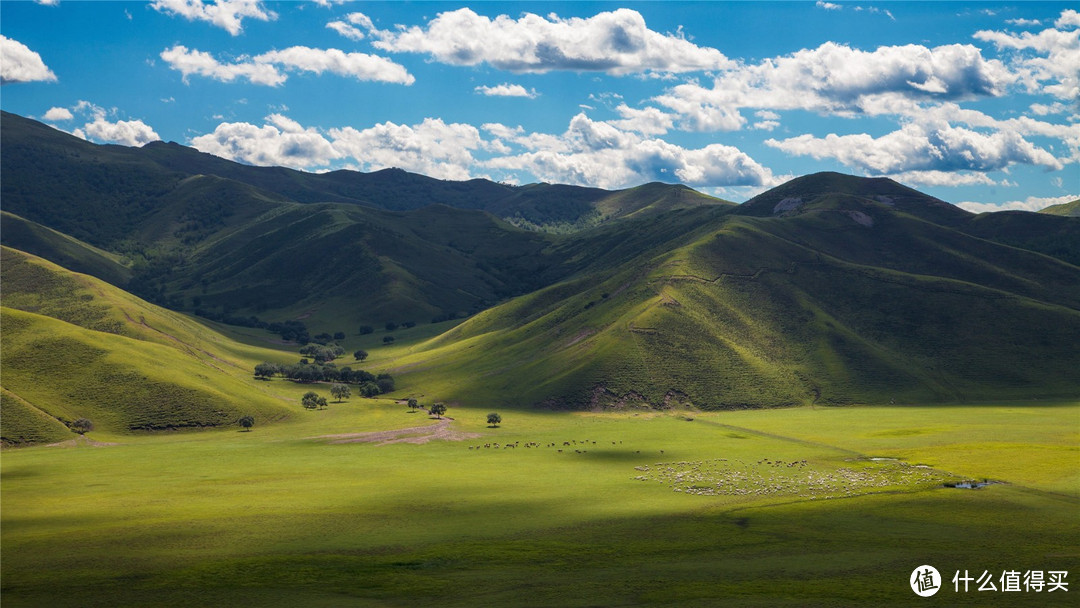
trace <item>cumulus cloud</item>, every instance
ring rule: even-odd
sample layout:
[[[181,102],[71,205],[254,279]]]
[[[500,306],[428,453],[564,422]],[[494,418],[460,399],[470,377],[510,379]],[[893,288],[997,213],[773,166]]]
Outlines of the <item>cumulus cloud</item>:
[[[219,124],[212,133],[193,138],[190,143],[200,151],[249,164],[267,166],[283,166],[298,169],[308,169],[325,166],[340,155],[326,138],[313,128],[305,128],[295,121],[279,114],[271,114],[265,118],[266,124],[258,126],[243,122]]]
[[[332,21],[327,23],[326,27],[335,31],[339,34],[346,38],[354,41],[358,41],[365,38],[363,31],[349,24],[342,21]]]
[[[57,81],[56,76],[45,64],[38,53],[33,51],[23,44],[0,34],[0,83],[4,84],[39,81]]]
[[[1075,28],[1080,28],[1080,12],[1072,9],[1065,9],[1055,22],[1055,27],[1060,29]]]
[[[304,46],[294,46],[283,50],[267,52],[254,58],[255,64],[277,64],[286,69],[310,72],[317,74],[328,72],[365,81],[376,81],[412,85],[416,80],[403,66],[383,57],[358,52],[346,53],[337,49],[317,49]]]
[[[60,107],[51,107],[43,116],[44,120],[52,122],[67,121],[71,120],[75,117],[72,112],[66,108]]]
[[[81,130],[77,129],[75,134],[86,139],[129,146],[140,146],[151,142],[160,140],[159,136],[151,127],[140,120],[133,120],[129,121],[121,120],[110,122],[102,116],[98,116],[92,122],[85,124]]]
[[[81,99],[74,107],[69,110],[64,108],[56,107],[50,109],[46,116],[53,115],[66,120],[74,119],[75,113],[90,117],[90,121],[85,123],[83,127],[74,129],[71,133],[78,137],[92,141],[130,146],[140,146],[160,139],[159,135],[148,125],[141,120],[123,120],[109,121],[108,117],[110,113],[114,115],[118,112],[115,108],[108,112],[103,108]]]
[[[775,180],[771,172],[735,147],[714,144],[698,149],[687,149],[662,140],[620,130],[612,124],[590,119],[582,113],[573,118],[566,132],[558,136],[539,137],[500,125],[484,125],[491,133],[498,134],[529,151],[495,158],[484,163],[488,167],[505,170],[524,171],[544,181],[595,186],[603,188],[623,188],[651,181],[680,182],[693,186],[744,186],[773,185]]]
[[[249,61],[234,63],[221,63],[209,53],[188,48],[182,45],[177,45],[161,52],[160,56],[172,69],[180,71],[186,84],[192,74],[224,82],[232,82],[238,79],[246,79],[253,84],[277,86],[285,82],[287,77],[274,66],[266,63],[259,64]]]
[[[332,129],[326,131],[304,126],[283,114],[270,114],[261,125],[239,122],[219,124],[213,132],[193,138],[190,143],[201,151],[248,164],[264,166],[282,166],[306,170],[327,169],[331,163],[345,164],[356,169],[369,171],[387,168],[400,168],[442,179],[464,180],[472,177],[471,170],[477,163],[472,151],[488,148],[489,144],[484,141],[476,127],[429,118],[418,124],[404,125],[387,122],[362,130],[351,127]]]
[[[535,89],[527,90],[522,85],[505,83],[491,87],[483,85],[475,87],[475,91],[480,94],[487,96],[520,97],[530,98],[535,98],[539,96]]]
[[[471,125],[456,123],[446,123],[440,119],[427,118],[421,124],[403,125],[387,122],[362,130],[349,127],[329,131],[335,146],[342,154],[354,159],[359,167],[368,170],[377,170],[387,168],[400,168],[442,179],[463,180],[472,177],[470,169],[475,163],[473,152],[486,146],[479,131]]]
[[[847,114],[863,113],[874,114],[890,113],[893,103],[907,99],[937,101],[1002,95],[1012,76],[1000,61],[984,59],[976,46],[955,44],[930,48],[919,45],[889,46],[866,52],[828,41],[815,49],[804,49],[792,54],[722,72],[709,87],[694,82],[677,86],[654,100],[680,114],[684,128],[703,131],[741,129],[747,121],[740,113],[741,108],[778,109],[800,109],[822,113]]]
[[[224,82],[231,82],[243,78],[254,84],[277,86],[283,84],[288,78],[281,70],[311,72],[319,75],[328,72],[365,81],[378,81],[410,85],[416,80],[404,67],[386,58],[362,53],[346,53],[337,49],[320,49],[298,46],[272,51],[235,63],[222,63],[208,53],[177,45],[162,52],[160,56],[174,69],[181,72],[186,82],[192,74]]]
[[[659,33],[649,29],[640,13],[630,9],[602,12],[592,17],[563,19],[553,14],[546,17],[528,13],[517,19],[502,14],[493,19],[478,14],[467,7],[458,10],[441,13],[424,26],[400,27],[393,30],[370,29],[375,47],[389,51],[425,54],[442,63],[469,66],[484,64],[518,73],[531,72],[540,73],[559,70],[605,72],[616,75],[650,72],[671,73],[717,69],[734,65],[719,50],[695,45],[680,35]]]
[[[971,186],[1014,186],[1015,184],[1005,181],[996,181],[984,173],[960,172],[929,170],[918,170],[887,175],[898,182],[913,186],[948,187]]]
[[[1027,32],[1017,33],[987,30],[979,31],[974,34],[975,39],[991,43],[999,50],[1013,52],[1010,65],[1030,93],[1046,93],[1061,99],[1076,100],[1080,95],[1080,41],[1080,19],[1080,13],[1070,9],[1062,12],[1052,28],[1045,29],[1037,33]]]
[[[961,202],[955,205],[969,211],[977,213],[1017,210],[1035,212],[1053,205],[1066,203],[1080,199],[1080,193],[1056,197],[1028,197],[1021,201],[1011,201],[999,203]]]
[[[631,108],[624,103],[619,105],[614,110],[623,118],[609,123],[619,130],[639,132],[643,135],[662,135],[673,129],[675,116],[653,107],[648,107],[640,109]]]
[[[1051,169],[1060,169],[1064,164],[1046,151],[1037,147],[1017,133],[1003,130],[992,133],[984,133],[970,129],[948,125],[929,125],[910,123],[898,130],[876,138],[866,134],[841,135],[831,134],[821,138],[806,134],[784,140],[768,139],[765,144],[793,155],[810,156],[816,159],[832,158],[848,166],[873,174],[881,175],[913,171],[968,171],[985,172],[1005,169],[1015,164],[1026,164],[1042,166]]]
[[[201,0],[155,0],[150,6],[160,12],[171,15],[180,16],[190,21],[204,21],[228,31],[231,35],[236,36],[242,32],[242,22],[245,17],[263,21],[271,21],[277,19],[277,14],[265,8],[260,0],[219,0],[214,3],[208,3]]]

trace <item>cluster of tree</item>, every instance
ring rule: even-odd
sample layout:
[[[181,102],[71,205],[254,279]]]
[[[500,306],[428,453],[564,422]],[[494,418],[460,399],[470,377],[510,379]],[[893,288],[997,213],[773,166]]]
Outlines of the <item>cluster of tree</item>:
[[[400,324],[393,322],[387,322],[384,327],[385,327],[386,331],[394,331],[400,327],[408,329],[413,327],[417,324],[413,321],[405,321]]]
[[[318,334],[311,338],[311,341],[321,345],[329,345],[334,341],[344,340],[346,336],[345,332],[339,331],[332,334],[326,332]]]
[[[299,350],[300,354],[311,357],[317,363],[325,363],[333,360],[344,354],[344,348],[330,341],[327,345],[323,345],[316,343],[310,343],[304,346]]]
[[[332,364],[322,364],[302,363],[287,365],[264,362],[255,366],[255,378],[260,379],[269,379],[278,375],[300,383],[331,382],[358,385],[360,394],[367,398],[394,391],[395,385],[392,375],[384,373],[375,375],[363,370],[354,370],[349,367],[339,368]]]
[[[249,415],[245,415],[238,419],[238,424],[246,431],[250,431],[250,428],[254,426],[255,420],[253,416]]]
[[[327,400],[313,391],[309,391],[304,394],[301,400],[302,406],[306,409],[315,410],[313,409],[325,408],[327,405]]]

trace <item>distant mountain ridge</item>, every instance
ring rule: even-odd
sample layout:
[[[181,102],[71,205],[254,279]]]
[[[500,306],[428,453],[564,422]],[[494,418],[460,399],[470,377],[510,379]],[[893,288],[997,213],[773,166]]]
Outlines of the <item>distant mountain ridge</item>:
[[[403,386],[436,386],[439,398],[572,409],[643,407],[735,408],[803,404],[926,402],[1076,396],[1080,384],[1080,218],[1022,212],[974,214],[885,178],[820,173],[796,178],[735,207],[678,185],[649,184],[617,192],[550,184],[513,187],[482,180],[446,182],[398,171],[316,175],[278,168],[247,167],[170,143],[134,148],[93,145],[18,116],[2,115],[3,243],[111,281],[144,298],[176,310],[277,321],[302,320],[314,331],[358,332],[359,326],[470,317],[443,334],[415,346],[389,365]]]
[[[14,174],[15,184],[4,184],[5,207],[12,212],[37,222],[46,219],[27,202],[27,195],[49,198],[38,183],[26,184],[59,172],[61,166],[68,175],[66,188],[75,187],[88,192],[108,190],[109,185],[70,168],[118,166],[134,173],[127,180],[138,179],[153,195],[166,196],[168,189],[187,177],[207,175],[245,184],[285,202],[312,203],[330,202],[359,204],[394,211],[415,210],[435,203],[462,209],[487,211],[505,220],[534,229],[555,228],[565,230],[584,227],[632,214],[703,205],[734,205],[728,201],[710,197],[680,185],[650,184],[644,187],[648,195],[642,198],[631,195],[638,189],[615,191],[564,185],[540,184],[513,186],[482,179],[449,182],[397,169],[386,169],[370,173],[342,170],[316,174],[280,167],[258,167],[230,161],[172,142],[155,141],[139,148],[95,145],[19,115],[1,112],[0,123],[5,149],[3,169]]]

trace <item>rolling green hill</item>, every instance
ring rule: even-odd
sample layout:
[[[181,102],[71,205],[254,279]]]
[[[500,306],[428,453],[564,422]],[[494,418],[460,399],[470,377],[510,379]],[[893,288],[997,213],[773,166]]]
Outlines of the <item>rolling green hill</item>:
[[[317,175],[279,168],[253,167],[227,161],[176,144],[156,143],[139,148],[94,145],[31,120],[4,112],[0,118],[4,146],[0,161],[5,178],[0,185],[6,211],[27,218],[18,225],[42,225],[90,245],[79,256],[54,235],[44,242],[41,229],[26,237],[27,229],[0,232],[4,244],[24,247],[66,267],[86,271],[169,308],[235,317],[255,315],[276,322],[300,316],[326,329],[351,329],[361,324],[427,320],[468,314],[567,277],[581,262],[560,253],[567,239],[549,233],[577,233],[626,218],[651,216],[683,208],[729,209],[734,205],[677,185],[651,184],[618,192],[550,184],[511,187],[482,180],[447,182],[392,169],[369,174],[343,171]],[[104,266],[95,247],[121,260],[129,271]],[[570,247],[578,256],[586,247]]]
[[[129,281],[132,275],[131,269],[124,264],[120,256],[100,249],[57,231],[4,211],[0,211],[0,230],[3,234],[3,241],[7,246],[51,260],[58,264],[76,272],[93,275],[114,285],[123,286]]]
[[[211,176],[250,187],[254,192],[273,193],[274,200],[304,203],[339,203],[364,205],[393,211],[417,210],[435,203],[461,209],[485,211],[533,230],[574,231],[637,212],[704,205],[729,205],[733,203],[698,193],[682,186],[660,184],[620,191],[541,183],[518,187],[477,179],[466,181],[440,180],[392,168],[369,173],[342,170],[317,175],[279,167],[255,167],[226,160],[174,143],[154,142],[140,148],[94,145],[24,117],[5,112],[0,113],[0,135],[5,143],[0,166],[7,177],[1,186],[6,210],[105,248],[126,237],[142,218],[184,194],[172,192],[183,180],[196,176]],[[112,216],[113,224],[97,222],[103,215]],[[71,214],[76,202],[80,211],[77,216]]]
[[[264,421],[285,420],[293,406],[257,386],[250,378],[252,357],[285,358],[278,352],[238,344],[186,317],[146,303],[93,277],[72,273],[41,259],[6,247],[0,252],[3,292],[2,326],[3,440],[7,443],[62,440],[65,428],[61,423],[86,416],[99,428],[113,432],[212,427],[233,424],[241,415],[252,414]]]
[[[662,407],[740,408],[813,403],[928,402],[1075,395],[1080,388],[1080,355],[1073,346],[1080,341],[1080,268],[1041,254],[998,244],[923,219],[942,217],[936,201],[910,198],[903,209],[845,192],[815,195],[798,213],[764,217],[725,214],[706,218],[680,242],[667,242],[608,272],[590,273],[488,310],[417,349],[397,362],[403,378],[415,373],[440,390],[439,397],[504,404],[535,403],[561,408]]]
[[[1077,200],[1047,207],[1039,211],[1039,213],[1052,215],[1072,217],[1080,217],[1080,199]]]
[[[343,331],[354,341],[359,326],[472,317],[430,340],[435,325],[372,357],[402,379],[406,392],[482,404],[560,408],[695,407],[708,409],[820,404],[919,402],[1073,396],[1080,392],[1080,250],[1080,219],[1018,212],[975,215],[890,180],[823,173],[800,177],[734,207],[681,186],[650,184],[618,192],[547,184],[513,187],[482,181],[446,182],[397,171],[313,175],[284,169],[247,167],[169,143],[134,148],[95,146],[17,116],[3,114],[4,210],[4,237],[73,267],[109,276],[131,292],[176,309],[273,321],[302,319],[313,332]],[[67,273],[31,256],[5,250],[3,290],[12,332],[5,331],[4,361],[13,361],[10,408],[24,403],[58,417],[48,404],[67,403],[62,386],[44,387],[25,380],[44,371],[28,356],[46,331],[68,336],[96,362],[154,360],[147,348],[180,350],[188,370],[207,364],[240,383],[212,398],[181,391],[196,413],[167,425],[221,424],[253,388],[240,371],[256,357],[188,318],[149,305],[128,293]],[[107,424],[143,429],[130,404]]]

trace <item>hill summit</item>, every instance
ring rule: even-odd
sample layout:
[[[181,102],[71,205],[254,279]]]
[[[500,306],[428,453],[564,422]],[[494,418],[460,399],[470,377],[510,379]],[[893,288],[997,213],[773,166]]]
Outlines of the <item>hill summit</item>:
[[[1019,212],[976,215],[888,179],[821,173],[796,178],[737,206],[672,184],[648,184],[616,192],[556,184],[509,186],[481,180],[446,182],[397,170],[316,175],[286,169],[244,166],[170,143],[133,148],[93,145],[21,117],[3,113],[0,192],[5,203],[3,243],[97,276],[158,305],[236,324],[300,323],[317,332],[340,333],[368,349],[373,328],[423,325],[427,336],[381,361],[404,393],[420,391],[437,399],[559,408],[735,408],[820,403],[936,402],[1077,395],[1080,389],[1080,218]]]

